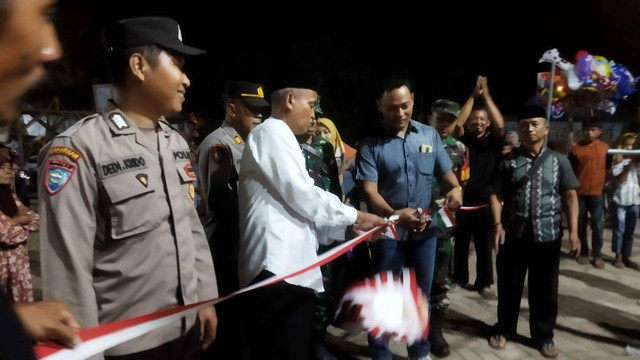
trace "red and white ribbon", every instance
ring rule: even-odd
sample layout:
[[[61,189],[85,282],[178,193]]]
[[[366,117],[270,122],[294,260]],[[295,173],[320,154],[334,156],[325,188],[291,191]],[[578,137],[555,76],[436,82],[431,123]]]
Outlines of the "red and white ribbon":
[[[44,360],[80,360],[101,353],[105,350],[172,323],[185,316],[187,312],[194,311],[219,303],[233,297],[253,290],[271,285],[289,278],[292,278],[320,266],[327,264],[369,238],[382,227],[377,227],[351,240],[345,242],[321,254],[315,262],[310,262],[295,272],[282,276],[274,276],[222,297],[211,299],[188,305],[176,306],[150,314],[102,325],[92,328],[81,330],[78,334],[83,341],[73,349],[69,349],[55,343],[39,343],[34,348],[37,358]],[[395,234],[394,222],[392,222],[387,226]]]
[[[460,209],[460,210],[465,211],[474,211],[483,208],[488,207],[488,205],[486,204],[482,205],[476,206],[462,206]]]
[[[455,218],[449,209],[448,206],[443,206],[443,207],[439,209],[438,213],[440,216],[446,228],[450,228],[456,226],[456,223]]]

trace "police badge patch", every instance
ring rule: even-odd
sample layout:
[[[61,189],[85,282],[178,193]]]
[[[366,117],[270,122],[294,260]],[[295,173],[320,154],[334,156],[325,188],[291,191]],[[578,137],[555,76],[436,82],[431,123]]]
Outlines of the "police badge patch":
[[[136,176],[137,180],[146,188],[148,187],[148,176],[145,174],[139,174],[137,175]]]
[[[195,188],[193,184],[189,184],[189,195],[192,201],[193,200],[195,199]]]
[[[44,181],[44,186],[50,195],[54,195],[60,191],[68,182],[70,180],[76,169],[75,165],[64,161],[51,159],[47,163]]]
[[[197,178],[195,171],[192,166],[191,163],[187,163],[183,168],[188,176],[191,178]]]
[[[109,117],[110,120],[118,130],[128,129],[129,125],[127,123],[121,115],[117,113],[112,113]]]

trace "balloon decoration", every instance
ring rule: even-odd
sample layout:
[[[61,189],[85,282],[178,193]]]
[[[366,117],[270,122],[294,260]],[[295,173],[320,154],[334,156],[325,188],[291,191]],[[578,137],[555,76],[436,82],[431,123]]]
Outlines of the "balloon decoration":
[[[537,80],[539,100],[546,105],[549,97],[550,84],[553,83],[552,104],[552,115],[557,118],[563,116],[566,109],[573,106],[586,107],[606,111],[614,115],[620,102],[636,91],[636,85],[640,77],[634,77],[627,67],[601,56],[591,54],[584,50],[578,51],[575,57],[575,65],[561,58],[557,49],[551,49],[544,53],[539,62],[545,62],[556,63],[557,69],[552,82],[550,72],[539,73]]]

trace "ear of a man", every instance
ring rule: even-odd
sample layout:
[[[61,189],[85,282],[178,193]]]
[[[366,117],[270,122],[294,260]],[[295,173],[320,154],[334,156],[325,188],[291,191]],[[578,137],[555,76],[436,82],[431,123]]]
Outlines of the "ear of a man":
[[[148,64],[142,55],[138,53],[133,53],[129,58],[129,68],[132,75],[141,81],[145,81],[145,74],[147,70]]]
[[[294,109],[295,103],[295,94],[291,91],[289,91],[286,96],[285,99],[285,105],[288,110],[291,111]]]
[[[236,109],[235,104],[234,104],[230,102],[226,105],[225,111],[227,115],[230,119],[234,119],[236,117],[237,113]]]

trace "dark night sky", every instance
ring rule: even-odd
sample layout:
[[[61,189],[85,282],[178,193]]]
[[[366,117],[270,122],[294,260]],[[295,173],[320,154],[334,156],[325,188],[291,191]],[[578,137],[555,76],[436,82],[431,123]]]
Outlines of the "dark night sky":
[[[487,75],[494,100],[506,115],[511,113],[535,93],[536,72],[549,70],[549,64],[539,65],[537,61],[545,50],[556,47],[565,59],[574,62],[575,52],[583,49],[627,65],[634,75],[640,75],[640,4],[634,0],[532,2],[528,4],[487,8],[485,4],[471,4],[453,1],[436,5],[426,2],[419,5],[390,1],[377,6],[362,1],[359,8],[347,11],[344,4],[320,2],[278,5],[272,8],[266,3],[257,6],[242,2],[221,8],[211,1],[181,1],[169,3],[154,1],[137,1],[61,0],[57,22],[65,53],[63,61],[53,66],[53,91],[59,95],[67,108],[91,109],[92,105],[90,84],[106,82],[105,64],[102,58],[98,34],[102,24],[118,18],[146,15],[160,15],[173,17],[180,22],[185,43],[207,50],[207,55],[187,62],[187,72],[192,82],[186,106],[200,110],[213,122],[220,122],[222,115],[220,96],[225,80],[240,79],[268,82],[270,68],[283,59],[297,62],[320,73],[324,111],[337,123],[347,140],[358,139],[361,130],[376,116],[373,89],[378,78],[396,70],[408,71],[416,84],[417,112],[436,98],[448,98],[461,102],[465,101],[478,74]],[[639,101],[634,97],[619,107],[618,118],[631,118]]]

